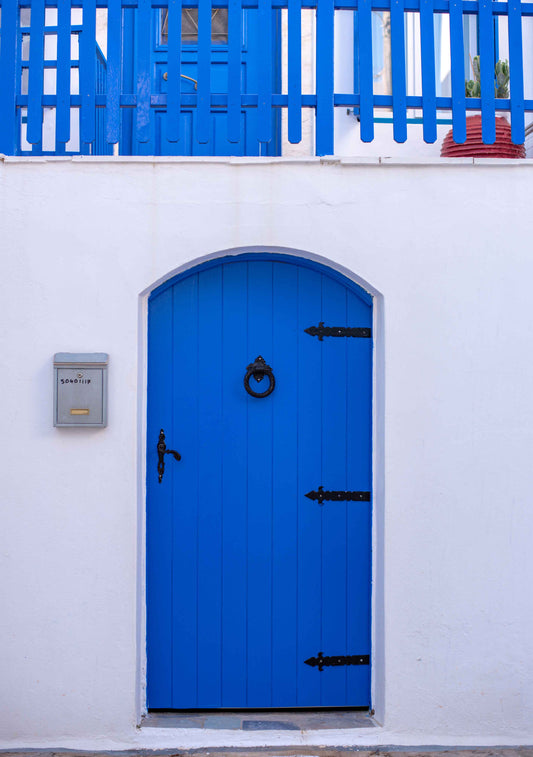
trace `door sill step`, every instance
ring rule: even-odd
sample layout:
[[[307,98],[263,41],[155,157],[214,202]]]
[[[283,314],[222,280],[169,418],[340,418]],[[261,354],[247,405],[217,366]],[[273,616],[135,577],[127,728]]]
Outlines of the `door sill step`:
[[[338,710],[280,710],[242,711],[160,712],[150,712],[141,720],[141,727],[168,728],[210,729],[249,731],[281,730],[288,731],[306,731],[330,729],[374,728],[375,724],[367,710],[340,709]]]

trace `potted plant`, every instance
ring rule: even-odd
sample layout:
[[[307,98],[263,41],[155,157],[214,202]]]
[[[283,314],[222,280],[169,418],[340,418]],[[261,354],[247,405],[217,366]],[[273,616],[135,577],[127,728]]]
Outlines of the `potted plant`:
[[[510,125],[506,117],[502,115],[496,115],[496,138],[494,144],[485,144],[482,139],[482,120],[480,114],[466,116],[466,128],[467,134],[465,143],[456,143],[453,138],[453,129],[448,132],[442,144],[441,157],[482,157],[505,158],[525,158],[525,148],[523,144],[517,145],[512,142]],[[498,60],[495,66],[495,72],[494,85],[496,98],[505,99],[509,97],[509,65],[507,60]],[[465,82],[465,96],[479,98],[481,93],[480,74],[480,58],[478,54],[471,62],[474,78]]]

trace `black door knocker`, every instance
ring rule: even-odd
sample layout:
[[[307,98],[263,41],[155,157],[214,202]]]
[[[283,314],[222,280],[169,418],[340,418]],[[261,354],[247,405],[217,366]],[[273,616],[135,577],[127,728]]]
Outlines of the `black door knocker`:
[[[246,390],[252,397],[259,398],[264,398],[273,392],[275,385],[275,378],[273,374],[272,369],[265,361],[262,356],[258,356],[253,363],[247,366],[247,371],[244,378],[244,386]],[[261,392],[255,392],[250,386],[250,379],[252,375],[257,382],[261,382],[267,374],[269,378],[269,385],[265,391]]]
[[[158,458],[158,464],[157,468],[159,477],[159,483],[161,483],[165,469],[165,465],[164,458],[165,454],[172,454],[177,461],[181,461],[181,456],[178,452],[174,450],[170,450],[166,448],[165,438],[165,434],[163,429],[161,429],[157,446]]]

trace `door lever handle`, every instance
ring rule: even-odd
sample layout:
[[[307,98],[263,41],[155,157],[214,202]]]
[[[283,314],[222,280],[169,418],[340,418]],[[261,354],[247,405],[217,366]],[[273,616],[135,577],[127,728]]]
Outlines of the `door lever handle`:
[[[164,454],[172,454],[176,461],[181,461],[181,455],[177,451],[168,449],[166,447],[164,430],[161,429],[157,446],[158,458],[158,464],[157,468],[158,472],[158,480],[161,484],[165,469]]]

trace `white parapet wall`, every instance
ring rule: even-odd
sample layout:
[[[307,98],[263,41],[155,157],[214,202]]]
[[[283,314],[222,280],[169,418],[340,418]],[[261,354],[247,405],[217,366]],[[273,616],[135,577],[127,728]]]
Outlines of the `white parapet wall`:
[[[531,315],[533,264],[529,202],[533,163],[525,162],[403,162],[391,160],[175,159],[5,159],[0,165],[0,197],[2,240],[2,483],[0,665],[0,747],[180,747],[246,744],[533,744],[533,608],[531,599],[533,511],[533,331]],[[373,695],[378,727],[348,731],[254,733],[137,728],[144,705],[143,487],[146,299],[151,287],[181,268],[224,252],[283,250],[321,260],[362,282],[375,297],[374,602]],[[55,352],[109,352],[109,426],[104,429],[53,429],[52,359]]]

